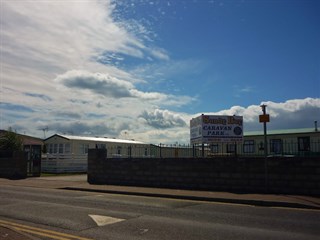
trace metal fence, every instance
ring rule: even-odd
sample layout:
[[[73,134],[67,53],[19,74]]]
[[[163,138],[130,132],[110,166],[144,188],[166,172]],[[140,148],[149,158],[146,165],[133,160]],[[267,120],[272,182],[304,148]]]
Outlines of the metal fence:
[[[119,148],[120,147],[107,147],[107,158],[134,158],[138,157],[151,158],[185,158],[204,157],[229,156],[264,156],[264,144],[251,141],[246,141],[242,143],[220,143],[193,145],[165,144],[154,145],[154,144],[138,146],[131,146]],[[320,156],[320,140],[314,142],[304,143],[280,141],[275,141],[269,140],[267,146],[267,150],[268,156]]]
[[[263,157],[265,152],[263,144],[250,141],[245,141],[242,143],[220,143],[195,145],[163,144],[155,145],[151,144],[112,146],[106,146],[107,154],[107,158],[212,158],[224,156],[237,157]],[[87,172],[87,161],[88,157],[87,153],[83,154],[61,154],[57,153],[53,154],[42,154],[42,165],[41,163],[42,172],[60,173],[67,172]],[[267,145],[268,156],[284,156],[291,157],[295,156],[312,157],[316,157],[320,158],[320,139],[319,141],[309,142],[303,142],[269,141]]]

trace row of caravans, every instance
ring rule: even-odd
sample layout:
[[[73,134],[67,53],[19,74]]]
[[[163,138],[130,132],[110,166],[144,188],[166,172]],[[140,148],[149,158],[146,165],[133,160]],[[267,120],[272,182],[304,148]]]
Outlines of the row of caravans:
[[[42,172],[87,172],[87,159],[88,149],[96,148],[101,149],[107,149],[107,157],[135,157],[148,156],[148,144],[139,141],[131,140],[126,140],[110,138],[95,137],[72,136],[55,134],[45,140],[46,154],[43,155],[42,160]]]
[[[42,156],[42,172],[87,172],[87,157],[88,149],[93,148],[100,148],[107,149],[107,158],[131,158],[142,157],[146,158],[185,157],[211,157],[225,155],[263,156],[264,152],[264,135],[258,132],[256,133],[249,133],[245,135],[241,143],[213,143],[202,146],[179,146],[178,144],[169,146],[165,145],[153,145],[138,141],[96,137],[86,137],[62,135],[56,134],[44,140],[47,153]],[[314,155],[320,155],[320,132],[314,129],[298,129],[300,130],[269,131],[267,138],[267,148],[269,156],[282,155],[290,156],[297,155],[311,156]]]
[[[166,148],[161,148],[161,151],[158,150],[157,156],[162,153],[160,156],[179,157],[204,157],[227,156],[232,156],[236,155],[241,156],[265,156],[265,150],[264,135],[260,132],[249,132],[243,136],[243,140],[240,142],[214,142],[189,146],[186,147],[177,145]],[[282,131],[277,130],[269,131],[267,135],[267,157],[280,156],[320,156],[320,132],[316,129],[312,129],[307,129],[282,130]]]
[[[268,131],[267,138],[267,152],[268,156],[320,156],[320,132],[315,129],[308,129],[278,130]],[[264,135],[260,132],[250,132],[245,134],[241,143],[214,143],[210,144],[209,154],[214,155],[233,154],[237,154],[247,156],[261,156],[265,154],[264,150],[265,146],[264,141]]]

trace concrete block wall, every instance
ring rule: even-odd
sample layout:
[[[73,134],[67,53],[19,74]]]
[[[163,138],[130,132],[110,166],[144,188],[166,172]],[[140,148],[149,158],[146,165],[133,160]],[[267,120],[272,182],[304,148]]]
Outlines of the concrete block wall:
[[[162,158],[118,159],[106,158],[106,151],[98,149],[90,149],[88,156],[88,182],[92,184],[103,184],[154,187],[164,188],[187,189],[220,191],[262,193],[293,194],[320,195],[320,160],[316,158],[268,158],[266,167],[264,158],[237,158],[233,157],[221,158]]]
[[[26,178],[27,176],[27,160],[26,156],[24,152],[23,152],[22,152],[0,151],[0,177],[4,178],[15,179],[19,179]]]

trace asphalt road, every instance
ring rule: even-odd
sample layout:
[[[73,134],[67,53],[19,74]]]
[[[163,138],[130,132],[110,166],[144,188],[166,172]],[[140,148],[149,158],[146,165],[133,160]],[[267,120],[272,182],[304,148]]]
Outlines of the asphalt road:
[[[320,233],[320,211],[284,208],[258,207],[238,205],[170,199],[96,193],[14,186],[0,186],[0,226],[13,227],[18,231],[22,231],[31,235],[38,239],[83,239],[110,239],[114,240],[119,239],[184,239],[224,239],[282,239],[319,239]]]

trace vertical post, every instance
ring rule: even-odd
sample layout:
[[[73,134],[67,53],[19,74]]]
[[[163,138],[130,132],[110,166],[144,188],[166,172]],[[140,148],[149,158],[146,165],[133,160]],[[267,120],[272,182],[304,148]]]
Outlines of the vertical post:
[[[160,158],[162,158],[162,153],[161,142],[159,145],[160,154],[159,152]]]
[[[267,122],[265,121],[263,122],[264,136],[264,154],[266,158],[268,153],[267,137]],[[265,104],[261,105],[262,111],[263,111],[263,115],[266,115],[266,106],[268,105],[263,105]]]
[[[205,155],[204,150],[205,152],[204,143],[202,143],[202,144],[202,157],[203,159]]]
[[[267,135],[267,123],[268,119],[263,119],[264,137],[264,163],[265,181],[265,190],[267,193],[268,189],[268,169],[267,158],[268,152]],[[264,104],[262,105],[261,106],[264,118],[266,115],[267,117],[266,111],[266,107],[268,106]]]
[[[194,157],[195,159],[195,145],[193,143],[192,148],[193,159]]]

